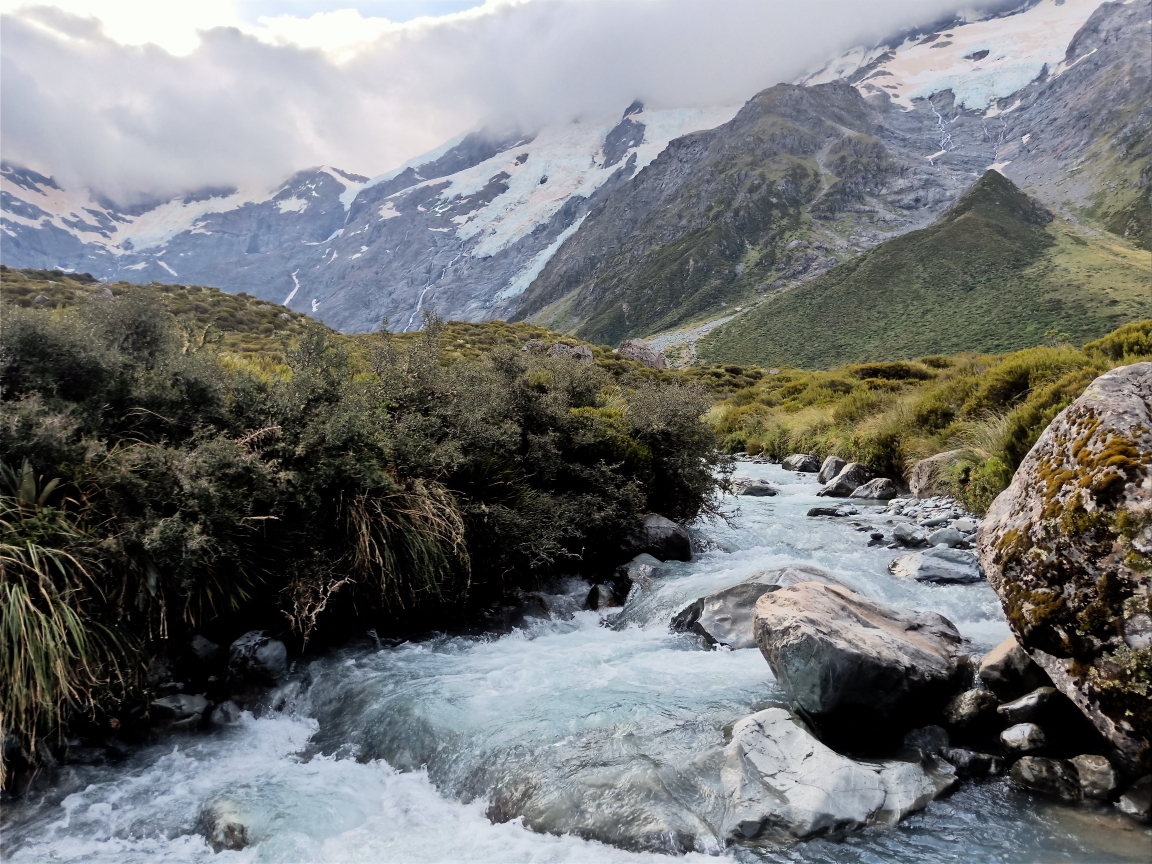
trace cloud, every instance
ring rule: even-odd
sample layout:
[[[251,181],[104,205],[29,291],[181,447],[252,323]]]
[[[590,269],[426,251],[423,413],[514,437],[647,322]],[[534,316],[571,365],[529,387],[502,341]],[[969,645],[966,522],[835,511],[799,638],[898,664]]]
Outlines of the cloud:
[[[4,17],[0,37],[0,155],[74,186],[86,185],[123,202],[207,186],[270,187],[298,169],[325,163],[367,175],[379,174],[463,131],[483,123],[517,124],[526,129],[550,122],[617,114],[635,97],[661,107],[740,103],[767,86],[794,79],[850,46],[874,43],[903,27],[929,22],[957,8],[956,0],[806,0],[710,0],[701,3],[678,0],[489,2],[484,7],[397,24],[348,10],[327,11],[307,19],[284,16],[200,31],[196,44],[178,41],[208,20],[234,21],[231,4],[222,4],[212,19],[192,16],[172,39],[187,50],[177,54],[138,39],[112,38],[113,27],[55,8],[24,8]]]

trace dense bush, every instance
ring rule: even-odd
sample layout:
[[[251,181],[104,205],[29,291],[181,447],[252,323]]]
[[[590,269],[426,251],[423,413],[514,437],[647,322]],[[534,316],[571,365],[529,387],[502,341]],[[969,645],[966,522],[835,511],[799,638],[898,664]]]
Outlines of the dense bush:
[[[879,363],[850,366],[828,372],[805,372],[789,368],[767,376],[714,407],[709,418],[730,452],[763,453],[777,460],[797,451],[838,456],[863,463],[888,477],[901,478],[916,460],[945,451],[958,451],[946,477],[956,495],[970,507],[982,513],[1011,480],[1013,472],[1052,419],[1084,391],[1090,382],[1109,368],[1152,358],[1152,320],[1129,324],[1079,350],[1067,344],[1052,344],[1000,356],[968,354],[926,357],[917,362]]]
[[[4,493],[0,657],[5,694],[1,724],[32,746],[71,707],[101,714],[120,689],[132,696],[143,661],[199,631],[224,644],[247,629],[269,626],[297,644],[343,636],[350,625],[392,632],[460,623],[493,598],[557,572],[605,568],[617,562],[622,540],[646,511],[685,521],[716,512],[717,470],[724,460],[701,416],[711,402],[704,388],[671,376],[640,376],[502,347],[445,361],[443,323],[432,317],[421,334],[399,340],[385,333],[349,340],[313,322],[282,349],[283,361],[217,349],[166,309],[172,298],[144,287],[66,310],[5,307],[0,359],[3,406],[0,447],[13,479]],[[43,632],[43,660],[29,660],[28,628]]]

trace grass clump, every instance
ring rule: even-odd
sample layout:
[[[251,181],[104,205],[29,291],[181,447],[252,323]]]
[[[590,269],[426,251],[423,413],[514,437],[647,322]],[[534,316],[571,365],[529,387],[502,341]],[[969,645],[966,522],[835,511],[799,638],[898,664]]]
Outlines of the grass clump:
[[[968,507],[982,513],[1010,481],[1016,468],[1054,417],[1078,397],[1095,378],[1110,368],[1152,358],[1152,319],[1127,325],[1079,349],[1053,338],[1049,344],[1004,355],[960,354],[950,357],[930,356],[917,361],[850,365],[829,371],[778,370],[716,404],[708,417],[730,452],[761,453],[778,460],[798,451],[862,462],[878,473],[899,479],[920,459],[943,452],[954,453],[942,480]]]

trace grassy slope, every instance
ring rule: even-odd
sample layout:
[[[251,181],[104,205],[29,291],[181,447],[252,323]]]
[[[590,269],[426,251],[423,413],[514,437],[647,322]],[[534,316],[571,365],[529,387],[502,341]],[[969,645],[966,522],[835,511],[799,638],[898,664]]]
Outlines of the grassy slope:
[[[1052,328],[1063,332],[1077,342],[1099,337],[1121,325],[1149,314],[1150,255],[1112,238],[1089,237],[1064,221],[1045,221],[1028,198],[999,173],[989,171],[950,211],[929,227],[891,240],[814,280],[766,302],[715,331],[697,345],[703,361],[825,368],[847,363],[964,351],[1003,352],[1038,344]]]

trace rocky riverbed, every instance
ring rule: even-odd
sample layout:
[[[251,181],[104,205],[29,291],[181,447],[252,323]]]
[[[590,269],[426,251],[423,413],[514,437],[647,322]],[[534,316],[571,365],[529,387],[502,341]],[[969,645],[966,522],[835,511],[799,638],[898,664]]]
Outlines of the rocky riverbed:
[[[739,472],[773,486],[777,495],[732,498],[740,511],[731,524],[694,527],[692,561],[651,562],[622,607],[587,608],[592,585],[575,577],[541,595],[538,610],[507,636],[445,636],[388,647],[364,635],[339,652],[293,662],[273,691],[196,729],[176,730],[114,764],[61,766],[30,800],[4,806],[5,860],[120,861],[240,860],[567,861],[657,860],[672,853],[750,861],[1146,860],[1152,834],[1108,802],[1083,799],[1073,805],[1024,791],[1004,774],[972,780],[977,763],[928,735],[908,742],[915,752],[859,757],[821,745],[792,710],[793,697],[755,645],[727,646],[669,625],[698,599],[757,580],[774,580],[774,595],[826,580],[836,601],[896,607],[931,617],[954,650],[940,661],[943,677],[960,658],[988,654],[1010,634],[996,596],[986,583],[920,581],[891,573],[890,561],[919,547],[889,549],[887,539],[897,524],[918,525],[929,513],[898,513],[886,502],[850,499],[854,516],[808,517],[808,510],[828,503],[815,476],[747,463]],[[850,781],[816,803],[804,795],[805,779],[837,773]],[[885,543],[873,543],[862,525],[885,533]]]

